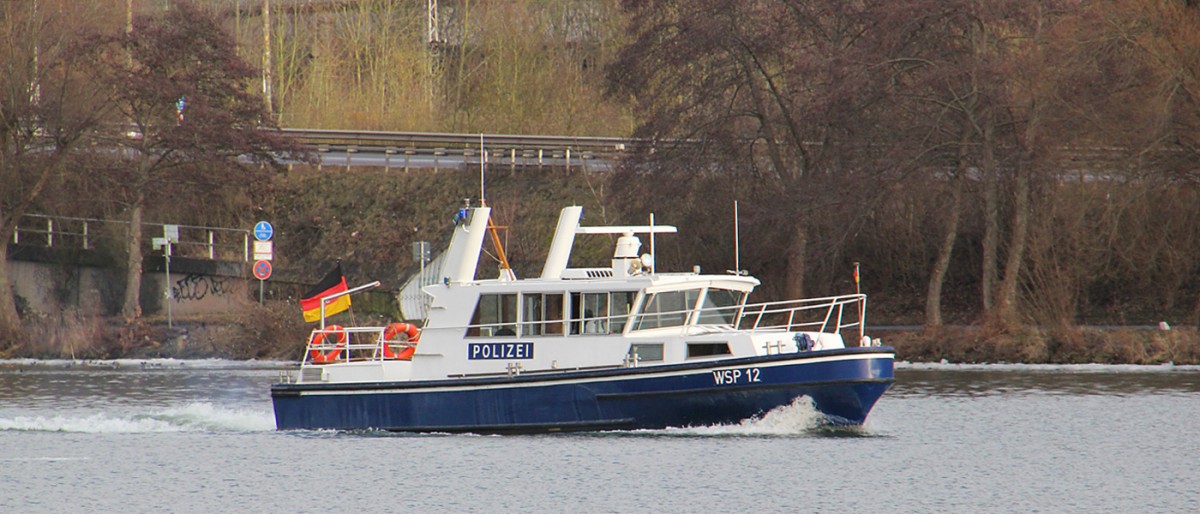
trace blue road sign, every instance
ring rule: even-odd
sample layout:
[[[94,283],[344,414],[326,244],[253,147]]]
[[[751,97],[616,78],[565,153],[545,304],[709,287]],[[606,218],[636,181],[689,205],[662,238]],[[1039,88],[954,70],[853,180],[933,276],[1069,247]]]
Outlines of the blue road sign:
[[[271,239],[273,235],[273,228],[272,224],[266,221],[259,221],[254,227],[253,232],[256,239],[260,241],[267,241]]]

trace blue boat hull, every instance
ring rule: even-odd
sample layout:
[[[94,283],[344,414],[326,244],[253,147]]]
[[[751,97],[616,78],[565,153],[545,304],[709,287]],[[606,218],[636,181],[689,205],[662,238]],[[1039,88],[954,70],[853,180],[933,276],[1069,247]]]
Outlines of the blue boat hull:
[[[271,389],[278,429],[378,429],[394,431],[502,433],[642,429],[733,423],[759,415],[806,395],[831,424],[860,425],[875,403],[894,381],[892,348],[882,347],[821,351],[679,365],[524,375],[513,377],[406,382],[276,384]]]

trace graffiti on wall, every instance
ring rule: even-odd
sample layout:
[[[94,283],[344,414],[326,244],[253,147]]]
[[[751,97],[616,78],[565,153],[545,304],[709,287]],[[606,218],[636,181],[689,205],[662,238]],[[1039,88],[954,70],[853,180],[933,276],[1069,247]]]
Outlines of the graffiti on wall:
[[[227,284],[227,278],[196,274],[189,274],[177,281],[172,287],[172,296],[177,303],[188,301],[199,301],[211,296],[224,296],[231,292]]]

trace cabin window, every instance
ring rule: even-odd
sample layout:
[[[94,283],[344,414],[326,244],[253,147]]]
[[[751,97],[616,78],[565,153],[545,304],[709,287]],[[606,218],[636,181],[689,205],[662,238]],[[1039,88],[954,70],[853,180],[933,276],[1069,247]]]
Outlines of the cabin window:
[[[609,327],[610,333],[622,333],[629,318],[637,292],[612,292],[611,296],[609,318]]]
[[[609,334],[609,307],[610,293],[572,293],[572,309],[571,333],[588,335]]]
[[[680,326],[687,323],[690,312],[695,306],[699,296],[699,290],[685,290],[681,291],[666,291],[649,295],[643,304],[641,312],[636,324],[635,330]]]
[[[484,294],[480,296],[470,324],[467,330],[467,337],[516,336],[517,310],[517,294]]]
[[[552,294],[522,294],[522,300],[523,314],[521,323],[522,335],[563,335],[564,321],[563,315],[564,309],[564,293],[554,293]]]
[[[723,342],[719,343],[687,343],[687,358],[723,355],[727,355],[731,354],[728,343]]]
[[[699,316],[698,324],[713,325],[733,325],[737,316],[739,308],[745,295],[739,291],[719,289],[708,289]]]
[[[521,335],[538,335],[542,334],[543,328],[543,299],[542,295],[532,294],[522,294],[523,304],[523,320],[521,330]]]
[[[663,360],[663,343],[643,343],[641,344],[632,344],[628,354],[631,361],[636,358],[636,362],[659,361]]]
[[[545,294],[543,300],[545,306],[544,311],[545,325],[544,334],[551,335],[556,335],[563,334],[564,330],[564,294]]]

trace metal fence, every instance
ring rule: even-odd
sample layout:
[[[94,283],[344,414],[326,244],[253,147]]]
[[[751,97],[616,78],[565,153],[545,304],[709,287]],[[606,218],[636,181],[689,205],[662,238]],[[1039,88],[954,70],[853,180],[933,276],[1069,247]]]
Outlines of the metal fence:
[[[28,214],[21,219],[13,234],[12,244],[34,245],[65,249],[92,250],[102,243],[119,244],[127,240],[129,221],[36,214]],[[184,225],[172,225],[178,228],[179,240],[173,244],[172,256],[216,260],[231,260],[250,261],[252,235],[250,229],[245,229]],[[172,224],[156,223],[143,223],[144,244],[149,247],[151,239],[162,235],[165,227]]]

